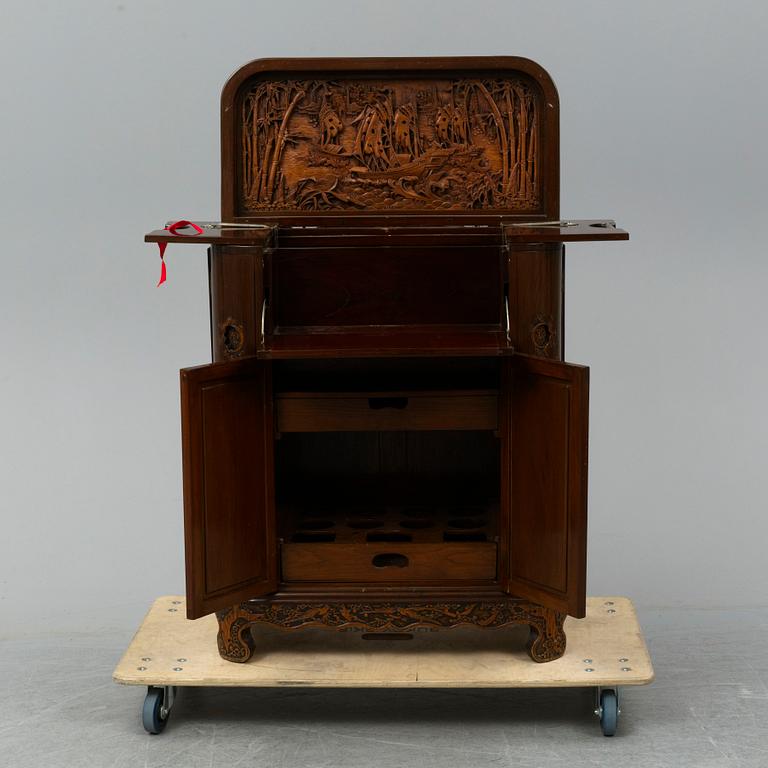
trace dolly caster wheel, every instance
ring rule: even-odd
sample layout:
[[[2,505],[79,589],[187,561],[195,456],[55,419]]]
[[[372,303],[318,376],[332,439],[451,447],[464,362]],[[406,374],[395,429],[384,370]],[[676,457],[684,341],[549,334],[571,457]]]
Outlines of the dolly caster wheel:
[[[166,727],[175,698],[176,688],[171,686],[158,687],[149,685],[142,709],[142,725],[149,734],[160,734]]]
[[[610,737],[615,735],[620,711],[618,701],[618,694],[617,690],[611,689],[604,689],[599,692],[599,704],[596,713],[599,717],[602,732],[604,736]]]

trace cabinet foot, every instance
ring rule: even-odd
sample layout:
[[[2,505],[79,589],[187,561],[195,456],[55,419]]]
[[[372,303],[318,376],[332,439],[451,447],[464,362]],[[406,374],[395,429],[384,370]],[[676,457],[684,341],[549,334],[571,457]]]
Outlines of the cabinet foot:
[[[238,606],[227,610],[217,613],[219,627],[217,642],[220,656],[226,660],[239,663],[244,663],[249,661],[255,649],[255,644],[251,630],[254,623],[237,610]]]
[[[541,608],[535,622],[529,622],[530,632],[527,649],[532,660],[540,663],[556,660],[564,655],[566,647],[566,637],[563,626],[566,615],[550,609]]]
[[[454,601],[400,603],[388,602],[304,602],[288,600],[252,600],[216,613],[219,623],[218,642],[219,654],[226,660],[242,663],[250,659],[256,649],[251,630],[257,623],[267,624],[284,629],[297,629],[308,626],[335,629],[354,629],[372,632],[405,632],[421,627],[437,629],[464,626],[495,628],[516,624],[527,624],[532,632],[526,649],[535,662],[547,662],[561,657],[565,651],[566,641],[563,624],[566,615],[523,600],[509,598],[477,601]]]

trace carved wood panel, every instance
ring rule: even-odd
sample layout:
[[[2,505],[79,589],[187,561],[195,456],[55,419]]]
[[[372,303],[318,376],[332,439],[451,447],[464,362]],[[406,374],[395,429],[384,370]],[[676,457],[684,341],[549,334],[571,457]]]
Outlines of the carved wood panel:
[[[248,601],[216,613],[219,627],[217,641],[220,655],[228,661],[244,663],[250,660],[257,648],[252,629],[261,622],[288,630],[311,626],[333,629],[356,629],[372,632],[401,632],[421,627],[448,628],[470,625],[487,628],[498,628],[514,624],[527,624],[532,631],[526,649],[533,660],[540,663],[554,660],[563,656],[566,648],[566,638],[563,628],[566,614],[521,599],[506,598],[499,600],[428,601],[408,603],[386,602],[305,602],[258,600]]]
[[[541,135],[542,101],[537,85],[526,76],[509,74],[495,77],[354,78],[324,79],[289,78],[249,80],[240,93],[235,153],[239,206],[242,216],[268,212],[377,211],[506,211],[522,213],[540,210],[542,201]]]

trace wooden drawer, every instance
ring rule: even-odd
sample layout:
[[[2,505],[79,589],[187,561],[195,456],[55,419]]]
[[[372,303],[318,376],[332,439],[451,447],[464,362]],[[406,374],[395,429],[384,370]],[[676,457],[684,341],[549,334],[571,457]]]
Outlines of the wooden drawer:
[[[492,542],[413,544],[392,542],[376,544],[368,543],[285,543],[282,547],[282,576],[285,581],[346,582],[398,582],[442,580],[494,580],[496,576],[496,544]]]
[[[498,423],[498,395],[495,391],[474,390],[457,393],[388,392],[384,393],[325,393],[321,394],[283,393],[276,397],[277,427],[280,432],[372,431],[439,430],[496,430]]]

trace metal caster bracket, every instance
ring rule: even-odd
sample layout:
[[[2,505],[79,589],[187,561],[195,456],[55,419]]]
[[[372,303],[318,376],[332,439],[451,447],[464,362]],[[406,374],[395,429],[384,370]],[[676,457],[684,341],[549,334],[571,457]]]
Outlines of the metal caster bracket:
[[[176,690],[176,686],[163,686],[163,703],[160,710],[160,714],[163,720],[167,720],[175,702]]]

